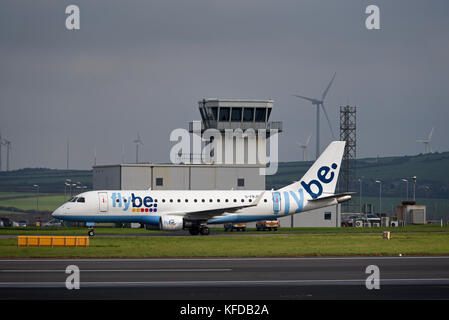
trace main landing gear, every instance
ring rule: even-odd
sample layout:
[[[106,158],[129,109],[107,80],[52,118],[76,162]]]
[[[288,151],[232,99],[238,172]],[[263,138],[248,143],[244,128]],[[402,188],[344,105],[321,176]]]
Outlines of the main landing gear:
[[[191,235],[199,235],[197,234],[205,235],[209,235],[210,233],[210,229],[205,225],[197,225],[196,226],[192,226],[190,229],[189,227],[189,231]]]
[[[93,237],[95,235],[94,228],[92,227],[90,227],[88,232],[88,236],[91,237]]]

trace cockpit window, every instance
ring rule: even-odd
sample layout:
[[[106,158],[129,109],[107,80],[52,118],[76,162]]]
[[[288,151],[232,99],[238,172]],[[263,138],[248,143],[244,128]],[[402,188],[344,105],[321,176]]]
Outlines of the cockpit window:
[[[78,198],[79,197],[75,197],[73,198],[68,202],[76,202]]]
[[[85,202],[85,198],[83,197],[79,197],[77,201],[78,202],[86,203]]]

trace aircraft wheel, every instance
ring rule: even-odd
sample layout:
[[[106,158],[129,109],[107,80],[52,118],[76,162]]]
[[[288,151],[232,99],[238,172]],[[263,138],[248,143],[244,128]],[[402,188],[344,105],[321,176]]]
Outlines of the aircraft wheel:
[[[201,235],[209,235],[210,233],[210,229],[208,227],[204,226],[205,227],[201,227],[200,231]]]
[[[91,237],[93,237],[95,234],[94,229],[90,229],[88,232],[88,236]]]
[[[200,231],[198,227],[193,227],[189,229],[189,233],[192,235],[198,235]]]

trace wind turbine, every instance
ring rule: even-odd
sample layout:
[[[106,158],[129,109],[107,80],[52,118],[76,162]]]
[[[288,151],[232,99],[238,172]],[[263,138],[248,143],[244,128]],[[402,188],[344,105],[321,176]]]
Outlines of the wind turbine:
[[[299,98],[304,99],[311,102],[312,104],[316,106],[316,158],[317,160],[320,153],[320,106],[321,106],[326,117],[333,139],[335,139],[335,138],[329,117],[324,106],[324,100],[333,82],[336,75],[336,73],[335,72],[331,80],[324,91],[321,97],[321,99],[311,98],[303,96],[297,95],[293,95]]]
[[[137,132],[137,139],[133,141],[136,145],[136,163],[139,163],[138,159],[140,158],[138,156],[139,152],[139,145],[143,145],[143,141],[142,143],[139,132]]]
[[[2,144],[6,146],[7,153],[6,160],[6,171],[9,171],[10,156],[11,142],[11,141],[4,139],[3,140]]]
[[[427,138],[428,139],[416,140],[416,142],[421,143],[425,144],[424,145],[425,150],[425,154],[430,152],[430,153],[432,152],[430,144],[434,129],[434,127],[432,127],[432,128]]]
[[[304,162],[307,161],[306,154],[306,150],[310,141],[312,135],[309,135],[308,140],[307,138],[306,143],[302,144],[304,143],[297,142],[298,146],[303,149],[303,160]]]

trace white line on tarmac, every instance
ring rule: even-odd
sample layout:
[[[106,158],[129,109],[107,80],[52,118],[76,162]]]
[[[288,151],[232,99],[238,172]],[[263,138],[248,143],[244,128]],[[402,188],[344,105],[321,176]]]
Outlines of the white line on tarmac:
[[[88,272],[227,272],[233,270],[229,268],[227,269],[119,269],[115,270],[111,269],[83,269],[82,271],[83,273]],[[43,270],[32,270],[19,269],[15,270],[0,270],[0,273],[63,273],[66,271],[64,270],[47,269]]]
[[[365,285],[366,279],[348,280],[343,280],[336,279],[332,280],[291,280],[245,281],[182,281],[148,282],[81,282],[80,288],[96,288],[109,287],[113,288],[122,287],[212,287],[220,286],[224,287],[245,286],[309,286],[332,285]],[[449,278],[437,278],[435,279],[385,279],[380,281],[380,286],[385,285],[449,285]],[[0,282],[0,288],[65,288],[65,282]]]

